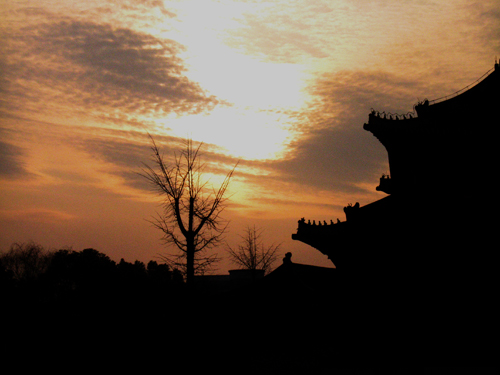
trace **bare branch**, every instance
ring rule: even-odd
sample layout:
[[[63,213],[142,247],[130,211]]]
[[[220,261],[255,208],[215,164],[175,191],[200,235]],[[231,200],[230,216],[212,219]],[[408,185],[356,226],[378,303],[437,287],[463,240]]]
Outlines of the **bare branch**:
[[[245,269],[255,270],[259,269],[264,270],[267,274],[271,269],[272,265],[278,258],[278,252],[282,244],[277,245],[273,244],[268,246],[264,245],[261,238],[263,231],[258,229],[254,226],[253,228],[248,227],[245,231],[245,235],[241,236],[243,242],[238,247],[238,249],[234,249],[228,245],[226,248],[232,262]]]
[[[179,155],[175,154],[172,162],[168,163],[161,153],[153,138],[150,136],[152,144],[151,148],[153,155],[153,168],[145,163],[140,175],[146,178],[163,199],[163,212],[150,221],[154,226],[163,232],[163,240],[166,245],[173,245],[181,252],[177,255],[172,256],[170,264],[184,271],[187,281],[191,282],[195,273],[205,273],[218,259],[215,255],[206,256],[206,251],[222,243],[227,224],[221,217],[227,197],[225,195],[236,166],[228,173],[218,189],[208,188],[208,182],[203,179],[205,165],[201,163],[200,158],[201,143],[195,148],[191,139],[186,140],[184,149]]]

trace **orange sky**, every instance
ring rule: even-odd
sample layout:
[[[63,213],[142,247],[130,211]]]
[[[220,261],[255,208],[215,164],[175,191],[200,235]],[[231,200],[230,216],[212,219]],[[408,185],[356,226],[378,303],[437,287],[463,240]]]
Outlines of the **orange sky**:
[[[179,146],[179,137],[189,136],[205,143],[204,159],[211,164],[212,180],[241,160],[229,190],[233,195],[225,215],[231,222],[227,240],[235,246],[246,225],[264,228],[266,242],[282,243],[282,252],[292,251],[295,262],[331,266],[330,262],[316,250],[290,239],[300,217],[317,220],[345,219],[342,208],[349,203],[367,204],[385,195],[375,191],[380,175],[388,172],[386,152],[376,139],[362,128],[371,108],[388,112],[407,113],[418,100],[436,98],[453,92],[473,82],[493,66],[496,56],[500,56],[500,10],[497,1],[257,1],[168,1],[150,0],[69,2],[65,1],[0,1],[0,251],[7,251],[12,243],[33,240],[48,248],[94,248],[116,259],[149,261],[167,250],[160,243],[160,233],[146,221],[159,209],[156,197],[137,173],[150,156],[147,132],[152,134],[167,154]],[[223,273],[232,266],[225,259],[217,271]]]

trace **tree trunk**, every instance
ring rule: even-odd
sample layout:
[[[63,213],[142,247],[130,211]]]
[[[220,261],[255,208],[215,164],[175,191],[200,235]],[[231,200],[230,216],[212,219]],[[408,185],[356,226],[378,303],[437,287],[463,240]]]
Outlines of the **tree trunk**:
[[[187,244],[186,265],[186,281],[187,285],[192,285],[194,280],[194,268],[195,252],[194,239],[190,238],[187,238]]]

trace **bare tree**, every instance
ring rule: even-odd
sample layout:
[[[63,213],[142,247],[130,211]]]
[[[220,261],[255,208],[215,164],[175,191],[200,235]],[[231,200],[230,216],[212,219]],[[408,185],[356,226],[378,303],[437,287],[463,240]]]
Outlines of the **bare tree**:
[[[231,261],[244,269],[253,270],[264,270],[265,274],[270,271],[273,264],[276,261],[281,244],[276,245],[274,244],[268,246],[263,244],[262,239],[263,229],[258,229],[255,227],[247,227],[243,236],[239,236],[242,238],[242,242],[236,250],[227,245],[227,250],[229,254]]]
[[[163,198],[164,211],[151,221],[153,225],[163,232],[163,240],[168,245],[174,245],[179,250],[178,254],[162,256],[163,260],[178,268],[185,274],[187,284],[191,284],[195,274],[202,274],[214,264],[218,259],[216,255],[207,255],[207,250],[221,244],[228,223],[220,217],[225,205],[227,188],[236,166],[226,175],[218,190],[208,186],[208,181],[203,179],[205,165],[200,160],[200,150],[202,142],[195,148],[191,139],[186,139],[185,146],[180,155],[174,154],[174,159],[170,164],[162,154],[151,136],[154,168],[144,164],[142,176],[147,179]]]
[[[0,262],[5,269],[11,274],[14,280],[19,281],[33,281],[35,280],[46,271],[51,259],[53,253],[45,250],[42,246],[34,242],[27,243],[16,243],[12,244],[8,252],[0,256]]]

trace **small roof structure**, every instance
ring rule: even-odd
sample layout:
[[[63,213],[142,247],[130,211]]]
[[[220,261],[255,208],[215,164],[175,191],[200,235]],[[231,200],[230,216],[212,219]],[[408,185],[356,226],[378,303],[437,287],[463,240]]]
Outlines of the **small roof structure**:
[[[307,291],[311,292],[324,291],[333,284],[336,273],[336,268],[323,267],[296,263],[291,262],[292,253],[287,253],[283,260],[283,264],[278,267],[264,278],[263,284],[272,289],[293,289],[296,291]]]

